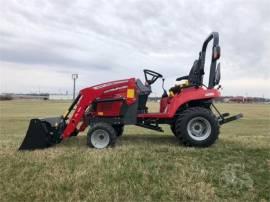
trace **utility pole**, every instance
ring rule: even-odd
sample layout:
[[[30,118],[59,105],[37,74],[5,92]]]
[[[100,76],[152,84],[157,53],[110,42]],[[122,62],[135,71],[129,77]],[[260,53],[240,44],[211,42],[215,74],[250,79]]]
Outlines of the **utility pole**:
[[[72,74],[73,84],[73,101],[75,99],[76,87],[76,81],[78,78],[78,74]]]

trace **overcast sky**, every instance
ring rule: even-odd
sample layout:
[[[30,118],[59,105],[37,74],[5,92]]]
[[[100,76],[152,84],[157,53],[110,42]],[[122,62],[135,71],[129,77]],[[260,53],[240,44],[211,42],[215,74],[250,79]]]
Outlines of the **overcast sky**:
[[[46,92],[63,93],[72,91],[72,84],[71,73],[79,73],[78,86],[82,88],[107,81],[134,77],[144,79],[142,69],[147,68],[160,72],[166,78],[165,85],[168,88],[173,85],[176,77],[187,75],[193,63],[197,57],[205,38],[213,31],[218,31],[220,35],[222,82],[224,95],[241,95],[270,97],[270,0],[249,0],[237,1],[233,0],[215,1],[205,0],[201,1],[189,0],[121,0],[94,0],[90,1],[82,0],[50,0],[45,1],[41,0],[0,0],[0,74],[1,83],[0,92]],[[161,95],[161,82],[157,82],[154,88],[154,95]],[[205,64],[209,66],[209,61]],[[210,71],[207,66],[206,71]]]

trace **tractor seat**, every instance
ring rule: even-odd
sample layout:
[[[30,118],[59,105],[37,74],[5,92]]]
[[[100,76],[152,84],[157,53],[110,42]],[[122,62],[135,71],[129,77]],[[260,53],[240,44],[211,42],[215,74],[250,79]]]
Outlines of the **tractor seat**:
[[[180,77],[175,80],[178,82],[183,82],[183,84],[177,85],[176,85],[169,90],[170,94],[172,95],[179,94],[183,88],[185,88],[193,86],[198,86],[202,85],[203,78],[204,72],[204,71],[200,69],[200,60],[195,60],[191,69],[189,73],[189,75]]]
[[[188,80],[190,86],[198,86],[202,85],[203,78],[204,72],[204,71],[200,69],[200,60],[195,60],[193,65],[190,71],[188,76],[183,76],[176,79],[176,81],[187,80]]]
[[[138,91],[139,89],[138,96],[138,113],[145,113],[147,112],[147,108],[146,105],[149,94],[153,91],[151,91],[151,86],[144,85],[140,79],[137,79],[136,83],[137,85]]]
[[[203,85],[202,84],[204,72],[202,68],[201,70],[200,60],[195,60],[193,65],[190,71],[188,78],[190,85],[197,86]]]

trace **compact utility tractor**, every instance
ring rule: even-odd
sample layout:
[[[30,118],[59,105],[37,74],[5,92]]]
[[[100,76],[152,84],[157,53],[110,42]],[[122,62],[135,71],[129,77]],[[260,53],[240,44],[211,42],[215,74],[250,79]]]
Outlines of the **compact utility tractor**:
[[[220,64],[217,65],[217,61],[220,57],[219,34],[213,31],[204,42],[199,57],[194,63],[190,71],[189,75],[177,78],[181,84],[175,86],[170,89],[168,95],[162,84],[164,92],[160,100],[160,110],[156,113],[149,113],[146,105],[148,97],[151,92],[151,86],[160,78],[164,81],[163,76],[159,73],[146,69],[144,70],[145,84],[139,79],[132,78],[108,82],[83,89],[79,93],[77,97],[73,102],[65,115],[59,117],[39,119],[31,119],[29,127],[26,136],[19,150],[29,150],[46,148],[56,144],[72,136],[77,136],[79,132],[84,131],[89,125],[89,130],[87,134],[87,144],[91,147],[100,149],[114,145],[118,137],[122,136],[123,130],[125,125],[134,125],[148,129],[162,132],[161,124],[166,124],[170,125],[172,132],[180,142],[187,146],[202,147],[207,147],[213,144],[218,138],[220,125],[241,118],[242,114],[231,116],[227,113],[221,114],[213,104],[214,99],[220,97]],[[207,46],[210,41],[213,41],[209,78],[209,82],[207,86],[203,84],[204,69]]]

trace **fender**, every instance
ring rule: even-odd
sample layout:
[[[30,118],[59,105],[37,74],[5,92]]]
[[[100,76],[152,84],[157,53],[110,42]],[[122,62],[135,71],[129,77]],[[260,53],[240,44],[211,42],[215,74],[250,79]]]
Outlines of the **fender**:
[[[220,92],[216,89],[208,89],[204,87],[194,88],[196,87],[192,87],[190,88],[186,88],[182,90],[182,92],[172,98],[169,102],[167,111],[168,115],[168,118],[170,118],[174,117],[175,114],[178,109],[185,104],[191,101],[201,100],[205,100],[214,99],[218,97],[220,97]]]

